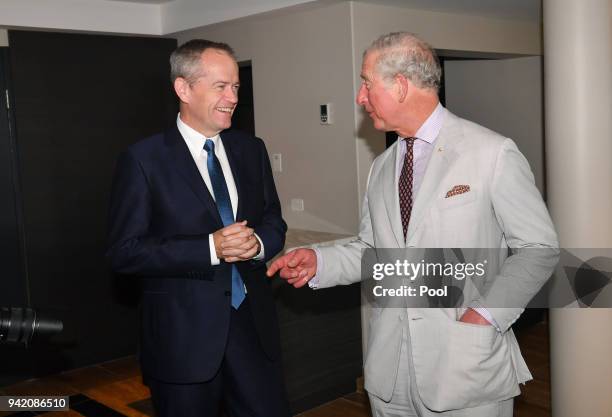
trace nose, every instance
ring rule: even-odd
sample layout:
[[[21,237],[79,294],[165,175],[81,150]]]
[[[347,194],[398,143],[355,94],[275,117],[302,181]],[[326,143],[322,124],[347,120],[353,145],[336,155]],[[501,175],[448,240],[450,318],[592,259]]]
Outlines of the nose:
[[[229,86],[226,90],[225,99],[232,104],[237,104],[238,100],[238,90],[234,89],[233,87]]]
[[[361,106],[365,106],[365,104],[367,101],[367,91],[364,84],[361,84],[358,93],[356,97],[356,103]]]

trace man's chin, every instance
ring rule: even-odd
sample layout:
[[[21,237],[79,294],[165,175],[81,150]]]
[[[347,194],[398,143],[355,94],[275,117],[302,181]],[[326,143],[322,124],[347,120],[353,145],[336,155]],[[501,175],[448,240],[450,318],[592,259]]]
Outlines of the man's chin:
[[[383,122],[377,119],[373,119],[373,124],[375,129],[381,131],[387,131]]]
[[[218,123],[218,127],[219,131],[229,129],[231,126],[231,119],[227,121],[225,121]]]

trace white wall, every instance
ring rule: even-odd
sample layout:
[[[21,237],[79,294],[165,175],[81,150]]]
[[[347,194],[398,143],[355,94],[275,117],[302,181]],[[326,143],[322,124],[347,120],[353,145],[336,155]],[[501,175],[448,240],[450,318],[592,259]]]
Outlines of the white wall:
[[[30,0],[26,1],[18,0],[1,0],[0,5],[0,26],[20,28],[37,28],[67,30],[78,30],[96,32],[106,32],[130,34],[161,34],[161,17],[159,5],[151,4],[132,3],[116,1],[88,0]]]
[[[356,179],[356,159],[353,99],[354,74],[351,41],[350,3],[345,2],[315,8],[301,7],[268,16],[244,19],[178,33],[179,43],[198,37],[227,42],[236,49],[239,60],[252,60],[256,134],[265,140],[269,153],[283,153],[283,172],[274,175],[283,207],[283,214],[290,227],[349,234],[356,233],[358,226],[358,193]],[[329,126],[320,125],[318,116],[319,104],[333,103],[335,123]],[[304,198],[304,212],[291,212],[290,203],[291,198]]]
[[[394,31],[410,31],[420,36],[435,48],[454,51],[481,52],[492,54],[510,54],[541,55],[541,25],[537,22],[522,21],[460,14],[425,11],[393,6],[354,2],[352,10],[352,19],[354,27],[354,51],[357,89],[360,81],[358,77],[360,69],[362,53],[374,39],[386,33]],[[355,105],[355,121],[359,134],[357,140],[358,178],[360,197],[364,194],[370,166],[374,158],[385,149],[384,134],[374,130],[368,117]]]
[[[4,47],[9,46],[8,41],[8,34],[7,30],[3,29],[0,29],[0,47]]]

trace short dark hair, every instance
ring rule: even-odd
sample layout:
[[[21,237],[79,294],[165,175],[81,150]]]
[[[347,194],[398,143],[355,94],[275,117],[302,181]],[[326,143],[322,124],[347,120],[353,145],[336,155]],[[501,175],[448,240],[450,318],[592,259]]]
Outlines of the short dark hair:
[[[171,73],[170,75],[172,83],[179,77],[186,79],[189,83],[195,81],[201,74],[198,73],[199,69],[199,63],[202,53],[208,49],[215,49],[226,53],[235,60],[235,55],[234,51],[227,43],[217,42],[201,39],[193,39],[181,45],[171,54],[170,59]]]

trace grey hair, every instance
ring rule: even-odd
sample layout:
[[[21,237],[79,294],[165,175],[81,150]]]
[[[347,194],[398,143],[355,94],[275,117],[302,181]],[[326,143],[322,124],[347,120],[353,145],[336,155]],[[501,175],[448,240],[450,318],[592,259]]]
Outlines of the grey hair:
[[[396,75],[401,74],[420,88],[438,91],[440,86],[441,74],[441,67],[437,55],[432,47],[412,33],[406,32],[394,32],[382,36],[375,40],[364,52],[364,58],[368,53],[375,52],[379,54],[376,61],[376,71],[386,82],[390,82]]]
[[[228,44],[201,39],[194,39],[185,43],[176,49],[170,56],[170,65],[171,69],[170,76],[172,83],[179,77],[184,79],[191,83],[195,81],[198,77],[202,76],[200,64],[200,60],[202,53],[209,49],[215,49],[226,53],[236,61],[235,54],[233,50]]]

